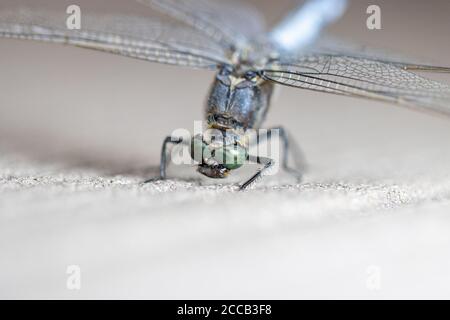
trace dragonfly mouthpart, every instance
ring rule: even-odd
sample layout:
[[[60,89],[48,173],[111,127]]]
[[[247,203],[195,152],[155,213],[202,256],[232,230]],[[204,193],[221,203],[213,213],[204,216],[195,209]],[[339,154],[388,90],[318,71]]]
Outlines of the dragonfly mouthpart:
[[[210,122],[210,127],[214,129],[225,130],[231,128],[242,128],[243,126],[242,124],[237,121],[237,120],[230,116],[227,116],[223,114],[209,114],[207,118],[209,124]]]
[[[210,178],[225,178],[229,175],[230,170],[226,168],[222,165],[216,163],[216,164],[213,165],[201,164],[198,166],[198,172]]]

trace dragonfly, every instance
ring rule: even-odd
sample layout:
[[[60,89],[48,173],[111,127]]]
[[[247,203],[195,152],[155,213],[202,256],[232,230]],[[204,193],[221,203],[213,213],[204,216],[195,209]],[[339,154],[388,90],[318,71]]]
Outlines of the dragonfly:
[[[222,139],[209,139],[203,134],[192,136],[189,142],[192,159],[196,161],[198,173],[213,179],[228,177],[234,170],[249,162],[258,163],[258,169],[238,187],[243,191],[264,175],[275,164],[275,158],[249,155],[250,144],[247,134],[249,130],[261,128],[271,102],[275,86],[286,86],[332,94],[378,100],[426,112],[450,116],[450,86],[422,77],[415,71],[450,72],[450,68],[402,60],[395,57],[344,46],[339,40],[333,41],[339,45],[324,44],[319,38],[324,28],[341,17],[347,6],[346,0],[308,0],[271,30],[267,31],[264,20],[258,10],[243,3],[223,2],[200,0],[137,0],[143,10],[148,7],[164,14],[169,20],[159,20],[136,16],[98,15],[83,11],[81,30],[68,30],[60,16],[50,11],[23,8],[11,10],[0,8],[0,37],[33,40],[72,45],[152,62],[193,68],[208,69],[216,72],[205,107],[205,119],[207,126],[222,133]],[[295,166],[288,165],[288,155],[291,149],[298,146],[283,127],[277,127],[284,151],[280,163],[282,168],[293,175],[300,182],[304,173],[303,164],[298,161]],[[167,136],[163,143],[158,179],[166,179],[167,155],[168,145],[184,143],[183,137]],[[257,144],[261,142],[258,136]]]

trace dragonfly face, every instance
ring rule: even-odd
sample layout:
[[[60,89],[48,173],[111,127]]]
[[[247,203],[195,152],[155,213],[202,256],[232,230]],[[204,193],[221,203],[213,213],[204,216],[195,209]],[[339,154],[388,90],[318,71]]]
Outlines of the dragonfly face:
[[[191,157],[199,163],[198,168],[198,172],[210,178],[226,178],[230,171],[241,167],[247,159],[248,155],[247,147],[243,142],[242,136],[229,131],[221,130],[213,130],[205,134],[192,137],[191,142]]]
[[[273,84],[261,78],[258,73],[248,68],[244,71],[224,66],[218,72],[212,85],[207,103],[206,114],[207,125],[211,129],[215,129],[218,133],[214,140],[209,137],[193,137],[191,148],[192,158],[200,163],[198,168],[199,172],[211,178],[225,178],[231,170],[239,168],[246,161],[248,154],[247,145],[245,141],[245,133],[247,129],[260,127],[268,109],[273,89]],[[202,157],[196,157],[193,153],[196,148],[197,154],[201,150]]]

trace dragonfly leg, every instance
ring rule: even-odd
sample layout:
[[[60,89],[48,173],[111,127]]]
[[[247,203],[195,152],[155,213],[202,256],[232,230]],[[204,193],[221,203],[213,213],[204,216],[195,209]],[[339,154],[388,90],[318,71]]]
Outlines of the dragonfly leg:
[[[287,132],[284,127],[278,126],[280,127],[275,127],[269,128],[266,134],[258,134],[258,143],[260,143],[262,139],[270,140],[272,136],[273,130],[278,130],[280,138],[281,138],[283,145],[281,164],[282,168],[287,172],[295,176],[298,181],[302,181],[303,174],[306,169],[306,163],[305,158],[301,149],[293,138],[290,138]],[[295,168],[290,167],[288,163],[289,155],[293,150],[295,163]]]
[[[239,190],[243,190],[245,189],[254,182],[261,177],[263,173],[273,166],[274,162],[274,160],[269,158],[263,157],[259,157],[259,155],[256,159],[256,162],[263,165],[263,167],[258,170],[253,176],[246,181],[240,186]]]
[[[152,178],[145,181],[143,182],[146,183],[152,182],[154,181],[167,179],[166,178],[167,154],[167,147],[169,143],[172,144],[178,144],[182,142],[183,141],[182,137],[174,137],[168,136],[164,139],[161,152],[160,169],[160,176],[156,178]]]

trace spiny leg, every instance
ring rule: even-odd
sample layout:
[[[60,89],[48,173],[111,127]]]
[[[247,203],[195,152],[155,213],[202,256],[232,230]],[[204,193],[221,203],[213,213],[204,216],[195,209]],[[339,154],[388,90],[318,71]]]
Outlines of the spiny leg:
[[[166,177],[167,156],[167,145],[170,143],[174,144],[178,144],[182,142],[183,141],[182,137],[176,137],[172,138],[171,136],[168,136],[164,139],[161,152],[160,167],[160,176],[157,178],[152,178],[145,181],[143,183],[147,183],[159,180],[164,180]]]
[[[283,144],[283,151],[281,165],[284,170],[289,173],[295,176],[299,182],[302,180],[303,173],[306,169],[306,164],[304,156],[302,151],[293,138],[289,139],[288,134],[284,127],[278,126],[280,127],[273,127],[268,129],[266,134],[259,133],[257,137],[257,143],[259,144],[261,139],[264,138],[267,140],[271,139],[273,130],[278,130],[281,139]],[[294,154],[297,168],[293,168],[288,165],[288,161],[291,148],[292,146],[296,154]]]
[[[245,189],[259,178],[261,177],[263,173],[273,166],[274,162],[272,159],[264,157],[258,157],[260,156],[256,157],[256,162],[259,164],[263,164],[263,167],[258,170],[253,176],[246,181],[240,186],[239,190],[243,190]]]

